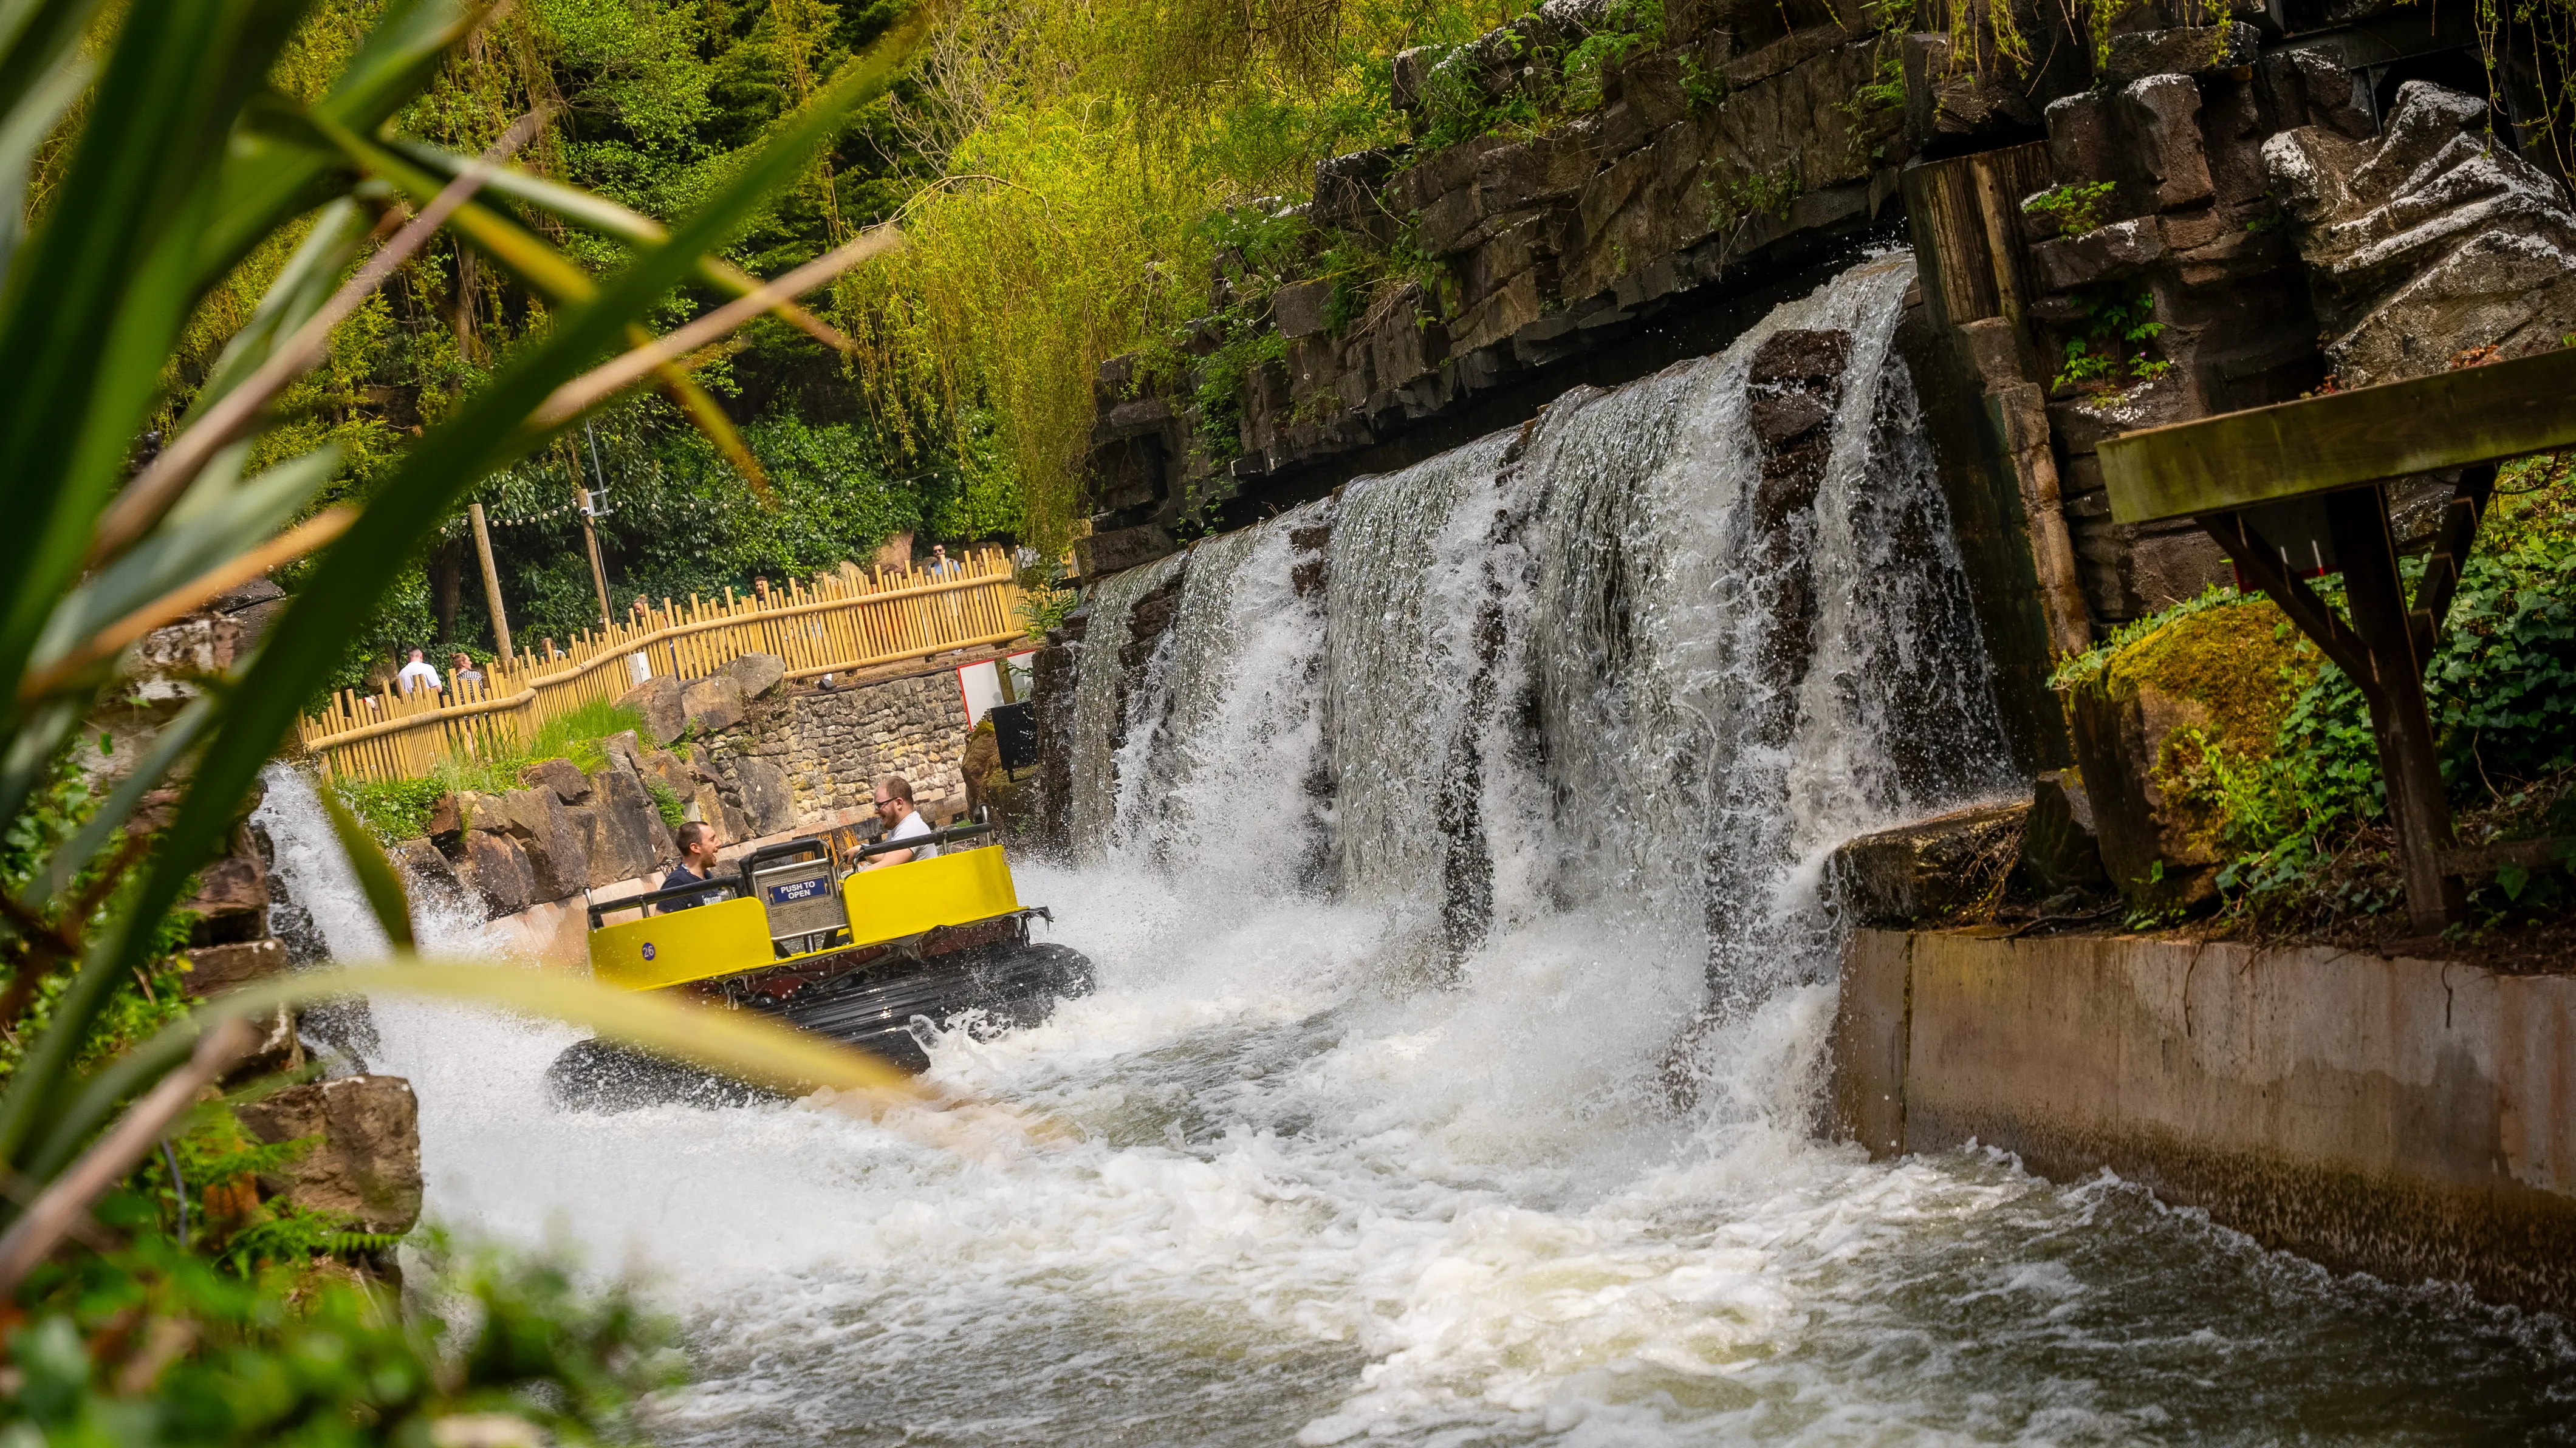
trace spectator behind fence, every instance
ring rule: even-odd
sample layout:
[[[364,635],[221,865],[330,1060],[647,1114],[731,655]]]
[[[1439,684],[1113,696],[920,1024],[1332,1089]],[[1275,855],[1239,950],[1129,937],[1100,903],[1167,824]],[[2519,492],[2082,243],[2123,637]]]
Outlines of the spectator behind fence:
[[[487,678],[475,665],[470,656],[462,652],[452,654],[450,683],[460,687],[470,685],[479,687],[485,684]]]
[[[396,682],[400,693],[409,694],[423,688],[433,694],[440,692],[444,686],[437,669],[425,662],[422,649],[412,649],[409,654],[409,661],[397,674]]]
[[[674,840],[681,853],[681,860],[663,879],[660,888],[667,889],[709,881],[717,867],[718,840],[714,827],[704,822],[692,821],[680,826]],[[712,903],[723,898],[717,891],[710,892],[665,903],[659,908],[665,912]]]
[[[925,837],[932,833],[929,823],[915,810],[912,787],[903,776],[887,776],[880,781],[875,791],[874,802],[880,820],[886,827],[885,840],[889,842]],[[862,862],[862,868],[877,868],[932,858],[939,854],[936,843],[926,843],[873,856]]]

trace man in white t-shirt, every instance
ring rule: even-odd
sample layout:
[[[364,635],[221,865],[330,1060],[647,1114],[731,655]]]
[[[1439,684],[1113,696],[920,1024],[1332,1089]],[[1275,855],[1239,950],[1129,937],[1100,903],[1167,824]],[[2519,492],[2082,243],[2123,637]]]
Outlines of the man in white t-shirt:
[[[408,694],[424,688],[434,695],[442,690],[443,684],[437,669],[425,662],[423,650],[413,648],[409,655],[409,662],[397,673],[397,686],[400,692]]]
[[[874,794],[874,804],[881,822],[886,826],[885,840],[894,841],[924,837],[933,832],[928,822],[915,810],[912,787],[903,776],[889,776],[879,781]],[[936,844],[925,844],[903,849],[891,850],[863,861],[862,868],[877,868],[936,857],[940,851]]]

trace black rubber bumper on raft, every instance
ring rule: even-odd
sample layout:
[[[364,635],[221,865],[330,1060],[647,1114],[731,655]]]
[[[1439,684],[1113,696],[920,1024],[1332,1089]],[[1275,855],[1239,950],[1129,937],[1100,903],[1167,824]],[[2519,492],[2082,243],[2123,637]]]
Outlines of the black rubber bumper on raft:
[[[927,1069],[928,1059],[914,1023],[945,1029],[963,1019],[979,1036],[1043,1022],[1059,999],[1087,994],[1093,986],[1092,966],[1082,954],[1060,944],[1030,944],[959,951],[907,972],[865,972],[801,993],[772,1012],[804,1030],[865,1049],[910,1072]],[[774,1094],[690,1066],[592,1039],[567,1048],[546,1071],[547,1092],[554,1105],[567,1110],[614,1111],[659,1104],[730,1106],[774,1098]]]

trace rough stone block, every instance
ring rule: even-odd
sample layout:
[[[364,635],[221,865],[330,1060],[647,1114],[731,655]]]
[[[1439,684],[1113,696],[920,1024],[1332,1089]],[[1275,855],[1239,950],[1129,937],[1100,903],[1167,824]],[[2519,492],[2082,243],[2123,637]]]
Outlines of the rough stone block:
[[[361,1075],[293,1087],[234,1109],[244,1128],[264,1142],[274,1143],[316,1135],[323,1139],[299,1159],[261,1178],[264,1187],[307,1209],[347,1214],[368,1231],[404,1233],[418,1222],[422,1199],[417,1100],[408,1081],[394,1076]]]
[[[2038,778],[2015,872],[2022,887],[2043,898],[2068,890],[2108,889],[2109,881],[2099,848],[2092,806],[2079,773],[2071,770],[2045,772]]]
[[[601,743],[611,768],[637,773],[642,773],[644,748],[637,730],[627,730],[603,739]]]
[[[737,762],[735,772],[739,783],[743,809],[756,835],[766,835],[792,829],[798,821],[789,785],[783,770],[769,760],[745,757]]]
[[[192,944],[207,945],[254,940],[268,935],[267,910],[270,901],[265,865],[256,851],[243,850],[214,859],[198,871],[199,890],[179,907],[199,916],[191,928]]]
[[[2089,91],[2055,100],[2044,111],[2052,176],[2060,183],[2077,184],[2116,179],[2118,166],[2111,124],[2111,97],[2100,92]]]
[[[663,851],[654,836],[661,823],[653,800],[638,776],[620,771],[603,777],[603,798],[594,811],[590,831],[590,884],[595,887],[644,875],[652,869]]]
[[[725,666],[725,671],[735,680],[745,700],[763,697],[777,690],[783,682],[786,671],[784,660],[764,652],[739,656]]]
[[[433,803],[426,826],[426,833],[429,839],[443,849],[454,850],[461,848],[464,817],[457,792],[442,793]]]
[[[425,906],[447,910],[460,908],[466,901],[465,889],[448,858],[426,837],[397,842],[387,853],[402,878],[415,909]]]
[[[2156,218],[2146,217],[2099,227],[2078,236],[2055,239],[2030,248],[2029,257],[2042,290],[2060,292],[2139,274],[2168,255]]]
[[[535,883],[524,851],[512,837],[495,831],[476,830],[467,832],[461,876],[493,918],[517,913],[531,905]]]
[[[1178,551],[1178,544],[1167,529],[1151,523],[1107,533],[1096,533],[1075,542],[1077,562],[1082,578],[1091,579],[1122,571]]]
[[[685,686],[679,679],[656,676],[619,697],[616,702],[619,707],[634,709],[644,721],[644,734],[657,745],[667,744],[685,730],[687,719],[683,699]]]
[[[2027,803],[1970,808],[1854,839],[1836,850],[1827,865],[1827,890],[1840,907],[1865,923],[1895,925],[1936,921],[1981,901],[2015,863],[2029,807]]]
[[[688,725],[704,733],[720,732],[740,724],[744,717],[744,702],[739,684],[729,675],[721,673],[688,685],[682,697],[683,709]]]
[[[2161,211],[2202,203],[2213,198],[2214,189],[2201,129],[2201,95],[2198,83],[2180,74],[2155,74],[2129,84],[2119,94],[2132,144],[2134,171],[2157,182],[2156,205]]]
[[[1279,335],[1292,340],[1319,335],[1325,331],[1328,306],[1333,288],[1332,282],[1319,280],[1283,286],[1273,295],[1272,318]]]
[[[2112,36],[2104,78],[2114,85],[2124,85],[2139,78],[2169,73],[2183,75],[2210,74],[2251,66],[2257,57],[2261,34],[2253,26],[2233,21],[2214,26],[2187,27]]]
[[[530,787],[551,790],[559,801],[567,805],[585,802],[592,792],[591,781],[580,768],[567,759],[555,758],[536,762],[525,767],[520,773],[521,783]]]
[[[190,948],[185,954],[190,967],[183,978],[187,993],[201,998],[262,979],[284,974],[291,966],[285,945],[273,937],[232,944]]]
[[[569,810],[551,790],[529,789],[505,795],[511,833],[528,859],[533,902],[551,902],[579,893],[589,882],[586,827],[576,822]]]

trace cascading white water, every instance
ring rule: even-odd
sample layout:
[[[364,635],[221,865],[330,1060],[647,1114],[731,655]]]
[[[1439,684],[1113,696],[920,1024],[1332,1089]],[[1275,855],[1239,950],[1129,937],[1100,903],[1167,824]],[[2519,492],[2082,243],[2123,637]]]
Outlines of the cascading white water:
[[[1885,347],[1909,269],[1888,258],[1782,310],[1730,351],[1617,391],[1564,398],[1534,429],[1477,444],[1100,588],[1075,709],[1078,866],[1014,863],[1020,887],[1099,968],[1101,988],[1037,1028],[933,1050],[938,1080],[1055,1116],[1077,1139],[970,1157],[802,1106],[565,1116],[544,1107],[537,1078],[570,1031],[379,1001],[380,1068],[412,1076],[420,1092],[431,1215],[466,1232],[581,1244],[599,1270],[640,1270],[684,1325],[700,1381],[662,1414],[659,1435],[676,1443],[1620,1444],[2020,1439],[2037,1442],[2486,1436],[2547,1421],[2571,1354],[2563,1327],[2277,1259],[2110,1180],[2059,1190],[1975,1152],[1878,1166],[1809,1132],[1830,988],[1819,984],[1809,877],[1839,834],[1993,787],[2001,769],[1906,378]],[[1745,358],[1780,327],[1839,327],[1854,338],[1828,469],[1803,540],[1818,583],[1813,654],[1789,698],[1768,698],[1752,644],[1763,581],[1742,557]],[[366,953],[371,930],[299,782],[278,777],[262,810],[285,882],[335,951]],[[1120,673],[1135,605],[1184,570],[1159,655]],[[1723,1008],[1701,1034],[1694,1104],[1675,1105],[1668,1048],[1711,998]]]

